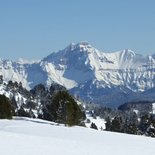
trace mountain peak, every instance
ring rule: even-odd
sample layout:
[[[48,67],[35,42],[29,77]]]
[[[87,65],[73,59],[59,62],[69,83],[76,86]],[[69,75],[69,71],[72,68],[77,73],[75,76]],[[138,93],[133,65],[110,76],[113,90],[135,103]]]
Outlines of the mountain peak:
[[[74,43],[69,44],[65,49],[65,51],[69,51],[68,50],[72,51],[77,49],[77,50],[85,48],[92,48],[91,44],[87,43],[89,42],[83,41],[85,42],[80,42],[76,44]]]
[[[96,49],[87,42],[80,42],[76,44],[72,43],[67,47],[63,49],[58,52],[52,53],[37,63],[33,63],[29,65],[24,65],[29,63],[22,59],[18,62],[4,61],[0,60],[0,75],[3,75],[5,81],[22,81],[23,87],[31,88],[36,85],[40,83],[44,83],[50,86],[54,82],[66,87],[68,90],[72,90],[73,94],[78,95],[84,99],[95,102],[102,101],[103,103],[104,93],[108,94],[107,92],[111,91],[110,88],[115,88],[120,86],[125,88],[126,93],[129,89],[132,91],[137,92],[144,91],[151,88],[155,86],[155,73],[154,69],[155,63],[154,56],[146,57],[140,54],[136,54],[136,53],[129,49],[125,49],[117,52],[105,53]],[[112,103],[116,101],[112,101],[110,96],[108,102],[112,104]],[[126,101],[125,97],[122,101]]]
[[[123,49],[123,52],[127,52],[126,53],[130,52],[134,53],[135,52],[130,49]]]
[[[134,54],[137,54],[133,51],[129,49],[124,49],[122,52],[126,54],[136,55]]]
[[[79,46],[92,46],[88,43],[90,42],[84,41],[82,42],[80,42],[75,45]]]

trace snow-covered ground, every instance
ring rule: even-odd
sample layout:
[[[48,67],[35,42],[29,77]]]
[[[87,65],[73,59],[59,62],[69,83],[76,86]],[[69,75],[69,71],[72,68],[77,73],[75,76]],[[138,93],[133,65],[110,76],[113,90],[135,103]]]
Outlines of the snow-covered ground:
[[[99,131],[82,127],[68,127],[52,125],[51,123],[46,121],[42,121],[38,119],[32,119],[22,118],[24,119],[4,120],[0,120],[0,155],[43,155],[102,155],[155,155],[155,139],[141,136],[128,135],[103,131]]]
[[[86,118],[87,118],[85,122],[86,127],[90,128],[91,124],[91,123],[95,123],[96,127],[97,125],[98,130],[102,130],[105,129],[105,122],[106,124],[105,120],[99,117],[98,116],[94,118],[87,110],[86,113]]]
[[[155,103],[152,103],[152,113],[155,114]]]

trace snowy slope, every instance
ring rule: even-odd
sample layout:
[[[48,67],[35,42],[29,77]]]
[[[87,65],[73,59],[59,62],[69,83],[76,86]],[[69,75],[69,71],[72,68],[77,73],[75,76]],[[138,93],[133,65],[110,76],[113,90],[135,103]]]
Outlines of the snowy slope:
[[[18,102],[17,106],[20,107],[21,106],[21,102],[20,101],[22,100],[24,104],[27,99],[23,96],[17,91],[15,93],[15,90],[10,90],[12,89],[8,90],[5,82],[2,84],[0,84],[0,94],[3,95],[4,95],[11,100],[11,99],[14,95],[16,102]]]
[[[32,115],[33,113],[35,117],[38,117],[38,112],[39,114],[41,104],[40,101],[33,97],[31,93],[26,90],[26,89],[22,87],[21,89],[20,84],[12,86],[9,86],[8,82],[2,81],[4,82],[0,82],[0,95],[4,95],[8,98],[9,98],[12,103],[14,107],[15,112],[17,112],[22,107],[26,112],[30,112],[30,110]],[[30,102],[35,104],[35,107],[31,107],[27,106]],[[31,115],[30,117],[32,117]]]
[[[5,81],[9,81],[10,80],[15,81],[22,82],[23,86],[29,88],[29,85],[26,79],[27,77],[27,75],[24,64],[23,62],[19,63],[17,62],[13,62],[9,60],[4,60],[0,59],[0,75],[3,75],[3,79],[4,77]]]
[[[86,119],[87,118],[85,123],[86,127],[90,128],[91,127],[91,123],[95,123],[95,125],[96,125],[98,130],[102,130],[105,129],[105,120],[100,118],[101,117],[98,117],[94,118],[88,115],[86,115]],[[90,122],[87,122],[88,119]]]
[[[152,103],[152,113],[155,114],[155,103]]]
[[[155,57],[154,55],[146,57],[135,53],[134,51],[127,49],[120,51],[109,53],[105,53],[93,47],[87,42],[82,42],[77,44],[71,44],[64,49],[52,54],[39,61],[33,62],[29,62],[22,60],[14,62],[7,60],[0,60],[0,75],[4,75],[3,76],[6,81],[12,80],[15,81],[22,82],[23,86],[29,89],[40,83],[47,84],[45,85],[49,86],[54,82],[66,87],[73,94],[81,97],[85,100],[106,105],[110,104],[116,106],[125,102],[129,100],[126,98],[126,94],[132,97],[134,95],[129,92],[143,92],[154,87],[155,85]],[[115,101],[111,101],[110,96],[108,101],[107,91],[108,93],[110,88],[111,96],[121,96],[120,103],[115,103]],[[107,99],[107,103],[103,102],[101,97],[105,95],[106,93]],[[115,93],[111,91],[115,89]],[[99,92],[96,96],[95,92]]]
[[[146,155],[155,155],[155,148],[154,150],[155,143],[155,139],[139,136],[135,136],[116,133],[102,131],[98,131],[81,127],[70,127],[70,128],[62,126],[58,126],[52,125],[48,122],[37,120],[23,118],[22,120],[18,119],[19,120],[0,120],[0,138],[1,136],[0,145],[0,154],[5,155],[35,155],[33,154],[42,155],[49,155],[53,154],[58,155],[97,155],[101,154],[114,155],[139,155],[137,154]]]

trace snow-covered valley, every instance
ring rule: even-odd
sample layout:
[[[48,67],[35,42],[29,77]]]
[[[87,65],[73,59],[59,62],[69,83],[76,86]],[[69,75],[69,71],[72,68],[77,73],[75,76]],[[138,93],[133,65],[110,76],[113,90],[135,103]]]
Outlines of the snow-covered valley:
[[[0,120],[0,138],[1,136],[0,145],[0,154],[7,155],[35,155],[33,154],[42,155],[49,155],[53,154],[58,155],[97,155],[101,154],[116,155],[139,155],[137,154],[144,155],[155,155],[155,148],[154,150],[155,143],[155,139],[142,136],[129,135],[125,134],[116,133],[103,131],[98,131],[91,129],[76,126],[72,127],[58,126],[53,123],[37,119],[19,118],[15,118],[12,120]]]

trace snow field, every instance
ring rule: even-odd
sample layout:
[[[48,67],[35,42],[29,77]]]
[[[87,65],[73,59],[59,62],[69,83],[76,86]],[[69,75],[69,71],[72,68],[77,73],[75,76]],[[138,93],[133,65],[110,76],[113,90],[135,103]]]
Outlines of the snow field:
[[[51,122],[41,120],[37,119],[18,118],[13,120],[0,120],[0,138],[1,136],[0,145],[0,154],[5,155],[35,155],[33,154],[40,155],[73,155],[96,155],[100,154],[115,155],[139,155],[137,154],[144,155],[155,155],[155,139],[141,136],[128,135],[124,134],[108,132],[104,131],[98,131],[82,127],[66,127],[62,126],[51,125]]]

